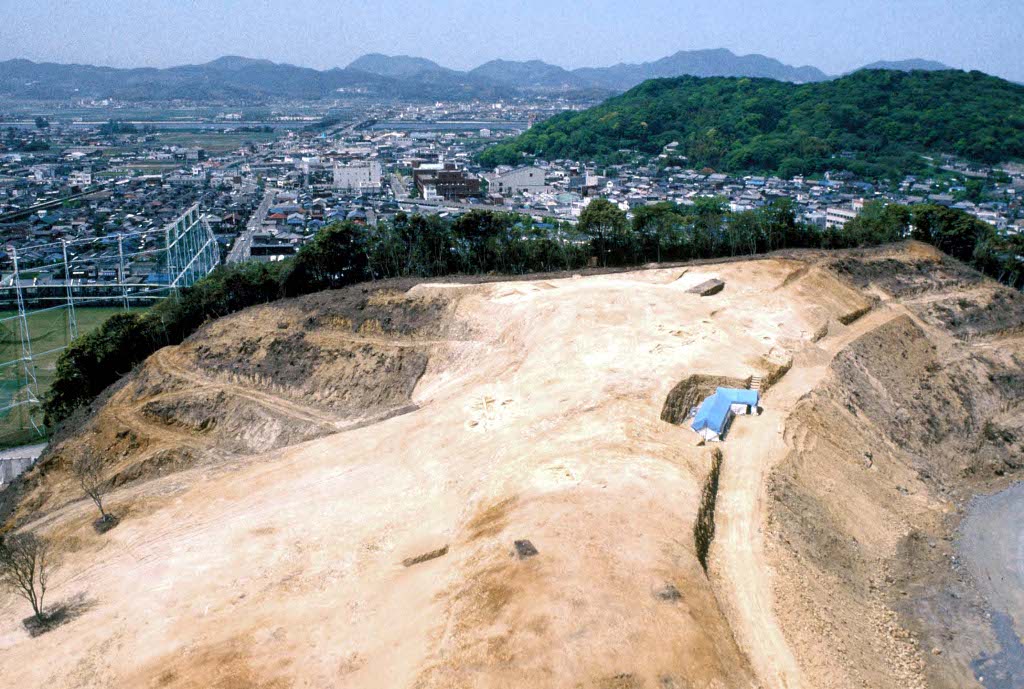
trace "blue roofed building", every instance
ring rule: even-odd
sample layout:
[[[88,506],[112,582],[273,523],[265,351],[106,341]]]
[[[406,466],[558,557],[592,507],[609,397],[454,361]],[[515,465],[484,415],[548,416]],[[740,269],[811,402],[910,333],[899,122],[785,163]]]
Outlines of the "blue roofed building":
[[[757,409],[759,402],[759,392],[755,390],[718,387],[716,392],[708,397],[699,405],[691,423],[691,428],[706,441],[719,441],[723,439],[734,416],[738,414],[748,414]]]

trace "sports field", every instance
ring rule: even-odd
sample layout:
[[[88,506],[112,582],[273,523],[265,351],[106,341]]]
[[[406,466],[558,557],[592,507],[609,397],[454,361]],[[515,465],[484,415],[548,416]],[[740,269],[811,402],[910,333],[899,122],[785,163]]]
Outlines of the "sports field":
[[[70,342],[71,334],[68,308],[61,308],[30,312],[26,318],[32,354],[32,371],[35,376],[40,396],[45,395],[54,377],[57,361],[63,348]],[[21,325],[16,311],[0,310],[0,410],[27,397],[27,374],[22,358]],[[23,406],[0,412],[0,448],[13,446],[34,440],[36,436],[31,420],[41,423],[41,414],[38,410]],[[78,335],[82,335],[98,327],[111,315],[125,311],[120,307],[88,307],[75,309]],[[140,311],[145,309],[134,308],[129,311]]]

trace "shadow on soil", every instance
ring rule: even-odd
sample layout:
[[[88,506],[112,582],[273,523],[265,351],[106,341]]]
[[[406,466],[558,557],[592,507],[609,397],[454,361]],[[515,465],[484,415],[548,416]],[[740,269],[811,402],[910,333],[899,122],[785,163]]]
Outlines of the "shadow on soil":
[[[92,608],[95,604],[95,600],[87,597],[83,592],[62,602],[45,613],[43,619],[39,620],[33,615],[21,621],[31,637],[36,637],[59,627],[76,619]]]

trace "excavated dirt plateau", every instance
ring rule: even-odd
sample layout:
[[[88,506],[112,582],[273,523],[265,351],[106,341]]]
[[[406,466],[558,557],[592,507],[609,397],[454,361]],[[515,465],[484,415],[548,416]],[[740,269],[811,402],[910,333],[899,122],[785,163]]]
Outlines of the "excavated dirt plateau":
[[[20,623],[27,613],[20,599],[0,593],[0,674],[6,687],[347,687],[366,689],[530,686],[572,689],[688,689],[976,686],[971,664],[1000,652],[1000,640],[969,572],[950,567],[954,529],[970,494],[1007,485],[1021,461],[1024,377],[1014,296],[926,247],[914,243],[871,251],[804,252],[679,268],[481,284],[410,284],[348,289],[257,307],[209,324],[182,345],[161,350],[71,424],[45,458],[0,499],[8,527],[33,529],[54,541],[56,561],[47,598],[91,602],[75,620],[33,639]],[[716,461],[684,423],[687,410],[720,385],[743,386],[756,377],[764,393],[762,414],[738,417],[724,444],[706,573],[693,540],[705,481]],[[106,535],[93,532],[94,509],[69,478],[69,463],[87,446],[103,453],[113,485],[105,503],[122,521]],[[965,288],[975,303],[957,306],[956,324],[941,310]],[[710,279],[729,285],[711,298],[687,292]]]

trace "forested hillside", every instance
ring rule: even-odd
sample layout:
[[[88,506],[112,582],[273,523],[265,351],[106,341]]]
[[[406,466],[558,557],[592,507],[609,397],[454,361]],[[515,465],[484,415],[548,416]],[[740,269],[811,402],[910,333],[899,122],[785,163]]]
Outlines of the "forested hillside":
[[[979,72],[863,70],[832,81],[798,84],[763,79],[682,77],[649,81],[590,110],[559,114],[509,142],[487,149],[480,158],[485,165],[514,164],[527,157],[613,160],[623,149],[658,155],[669,143],[678,142],[677,156],[685,156],[687,166],[737,172],[752,171],[775,172],[786,177],[842,168],[867,176],[907,173],[922,168],[922,153],[949,153],[986,164],[1024,157],[1024,87]]]

